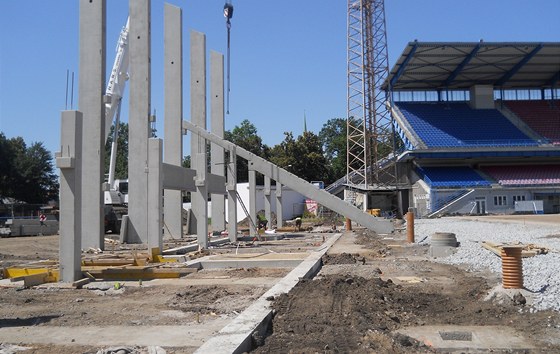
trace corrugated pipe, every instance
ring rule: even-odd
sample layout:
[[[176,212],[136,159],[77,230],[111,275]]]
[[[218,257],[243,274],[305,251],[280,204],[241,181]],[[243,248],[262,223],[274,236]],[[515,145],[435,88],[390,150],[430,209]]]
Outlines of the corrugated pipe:
[[[522,258],[521,255],[522,250],[522,246],[503,246],[501,250],[502,266],[502,270],[503,288],[515,289],[519,289],[523,288]]]

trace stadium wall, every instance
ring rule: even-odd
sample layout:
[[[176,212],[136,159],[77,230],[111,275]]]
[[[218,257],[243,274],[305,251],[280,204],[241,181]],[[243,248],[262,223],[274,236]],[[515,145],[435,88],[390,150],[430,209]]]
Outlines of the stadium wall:
[[[442,207],[448,205],[441,212],[442,215],[448,214],[471,215],[498,214],[512,214],[516,213],[515,206],[516,201],[543,201],[543,210],[545,214],[560,213],[560,188],[526,188],[522,187],[518,188],[475,188],[471,189],[467,188],[461,189],[433,189],[426,185],[425,181],[419,180],[412,187],[412,206],[416,208],[418,215],[425,217],[437,211]]]

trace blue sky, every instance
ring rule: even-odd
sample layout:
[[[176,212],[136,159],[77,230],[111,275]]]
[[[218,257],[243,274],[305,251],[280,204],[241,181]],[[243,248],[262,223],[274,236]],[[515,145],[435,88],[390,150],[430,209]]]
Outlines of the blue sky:
[[[283,131],[292,131],[296,136],[302,133],[304,110],[308,129],[317,133],[329,118],[346,117],[346,0],[288,0],[278,1],[256,0],[232,0],[235,8],[232,27],[230,114],[226,116],[226,129],[231,129],[246,118],[253,123],[266,144],[271,146],[283,141]],[[78,51],[78,0],[0,0],[0,130],[9,138],[21,136],[29,143],[40,140],[51,152],[58,151],[60,111],[65,109],[66,70],[75,71],[74,109],[77,109]],[[506,41],[560,41],[560,0],[468,0],[386,0],[389,59],[391,68],[409,41]],[[186,119],[190,111],[189,95],[189,31],[194,30],[206,33],[208,49],[226,53],[225,21],[222,12],[224,0],[171,0],[167,2],[183,8],[184,52],[184,110]],[[156,109],[158,136],[163,138],[163,0],[152,0],[152,108]],[[127,18],[128,0],[107,0],[107,73],[111,68],[115,54],[114,50],[119,33]],[[125,101],[122,118],[127,121],[128,105]]]

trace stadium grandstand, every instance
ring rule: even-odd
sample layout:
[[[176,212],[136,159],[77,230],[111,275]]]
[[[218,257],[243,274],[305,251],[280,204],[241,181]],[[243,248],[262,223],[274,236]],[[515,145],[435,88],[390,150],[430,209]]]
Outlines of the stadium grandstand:
[[[383,85],[392,95],[387,105],[391,112],[395,129],[402,141],[402,148],[396,158],[401,211],[409,207],[415,207],[418,215],[426,217],[447,214],[560,213],[560,78],[560,43],[485,43],[421,42],[415,41],[408,44]]]

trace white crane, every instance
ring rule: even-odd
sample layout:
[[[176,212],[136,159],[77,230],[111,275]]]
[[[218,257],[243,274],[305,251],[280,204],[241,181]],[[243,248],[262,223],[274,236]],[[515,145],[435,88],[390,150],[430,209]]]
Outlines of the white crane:
[[[114,118],[114,128],[111,151],[108,179],[109,191],[105,191],[105,204],[122,204],[126,202],[126,197],[117,194],[119,198],[118,203],[113,198],[118,189],[115,185],[115,171],[117,152],[118,134],[119,130],[121,105],[126,83],[129,77],[128,72],[129,61],[128,50],[129,18],[128,18],[125,26],[122,30],[119,37],[116,49],[116,56],[106,90],[105,117],[105,140],[107,140],[110,130],[111,125]]]

